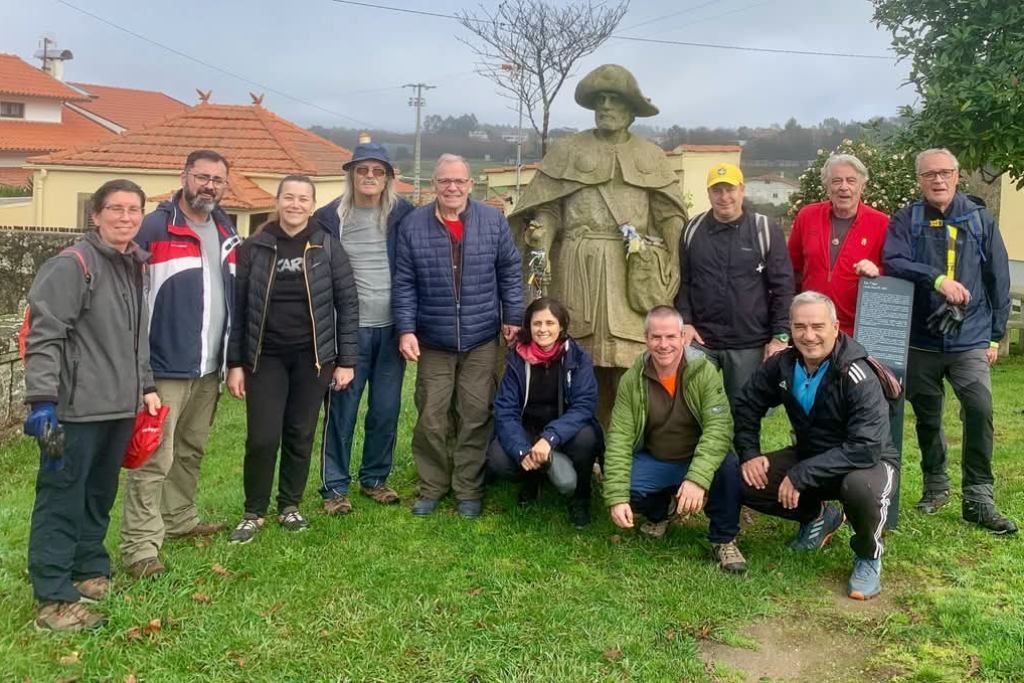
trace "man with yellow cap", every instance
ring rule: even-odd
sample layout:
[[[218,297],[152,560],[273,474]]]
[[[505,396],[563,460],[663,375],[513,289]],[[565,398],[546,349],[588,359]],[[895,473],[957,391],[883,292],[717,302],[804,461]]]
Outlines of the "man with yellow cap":
[[[646,312],[657,304],[670,304],[678,286],[677,242],[687,219],[680,185],[663,151],[654,143],[628,132],[635,117],[655,116],[659,110],[643,95],[634,76],[620,65],[607,64],[594,69],[579,82],[574,95],[579,106],[595,111],[595,128],[554,142],[509,218],[526,263],[538,257],[546,260],[551,278],[543,293],[561,299],[570,310],[570,334],[593,358],[599,389],[599,416],[606,422],[620,376],[646,348],[643,323]]]
[[[767,217],[744,207],[744,181],[742,171],[734,164],[720,163],[709,171],[706,183],[712,209],[693,218],[687,226],[679,243],[681,282],[674,304],[685,319],[684,343],[700,347],[722,371],[726,392],[734,404],[743,386],[763,360],[787,347],[789,343],[789,309],[794,293],[794,275],[784,236],[778,225],[769,223]]]

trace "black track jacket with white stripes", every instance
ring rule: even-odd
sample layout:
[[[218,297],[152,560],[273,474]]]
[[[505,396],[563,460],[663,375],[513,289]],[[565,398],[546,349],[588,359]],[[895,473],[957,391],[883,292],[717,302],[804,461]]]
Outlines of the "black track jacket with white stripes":
[[[882,460],[899,469],[899,456],[890,437],[889,405],[883,394],[879,380],[865,360],[868,355],[864,347],[841,331],[830,358],[830,364],[818,389],[810,414],[806,414],[792,392],[795,363],[799,362],[799,351],[792,347],[769,358],[747,383],[734,408],[735,448],[742,463],[760,455],[760,422],[771,406],[784,405],[796,436],[796,447],[801,461],[787,473],[798,492],[821,486],[856,469],[869,468]]]

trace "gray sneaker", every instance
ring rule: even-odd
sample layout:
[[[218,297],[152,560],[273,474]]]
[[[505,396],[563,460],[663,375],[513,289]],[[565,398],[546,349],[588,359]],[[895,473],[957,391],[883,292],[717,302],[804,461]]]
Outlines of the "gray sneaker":
[[[728,573],[739,574],[745,572],[747,567],[746,562],[744,557],[733,540],[726,543],[716,544],[712,544],[712,553],[714,557],[718,562],[721,569]]]
[[[251,513],[245,513],[242,519],[231,534],[229,542],[232,544],[245,544],[251,541],[259,530],[264,524],[264,518]]]
[[[302,532],[308,530],[310,526],[309,522],[301,515],[296,506],[288,506],[282,510],[278,518],[278,522],[284,530],[291,532]]]

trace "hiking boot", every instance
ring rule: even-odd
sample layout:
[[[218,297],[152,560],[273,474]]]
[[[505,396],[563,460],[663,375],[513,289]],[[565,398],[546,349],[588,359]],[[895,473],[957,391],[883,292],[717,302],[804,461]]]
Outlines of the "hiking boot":
[[[997,535],[1013,534],[1017,532],[1017,527],[1014,521],[1000,514],[996,508],[993,502],[983,502],[964,500],[962,504],[962,516],[964,520],[982,527]]]
[[[98,602],[106,598],[110,591],[111,583],[109,578],[101,575],[78,581],[72,583],[81,596],[80,601],[87,603],[93,603]]]
[[[425,497],[419,497],[413,505],[411,511],[414,516],[426,517],[435,513],[439,504],[438,500],[432,499]]]
[[[295,533],[307,531],[310,527],[309,522],[300,514],[297,507],[293,506],[288,506],[283,509],[277,520],[284,530]]]
[[[578,499],[574,498],[569,501],[567,514],[569,522],[577,529],[582,529],[588,526],[591,522],[591,512],[590,499]]]
[[[647,521],[642,524],[639,531],[646,536],[653,539],[659,539],[663,538],[669,525],[669,520],[668,519],[657,522]]]
[[[106,621],[105,617],[88,609],[82,602],[71,603],[65,602],[49,602],[39,604],[34,624],[36,629],[63,632],[71,632],[102,627]]]
[[[182,539],[211,536],[221,532],[227,528],[227,525],[223,523],[203,522],[199,522],[187,532],[175,534],[168,533],[166,537],[170,539]]]
[[[252,513],[245,513],[242,519],[233,531],[230,537],[229,543],[234,544],[245,544],[251,541],[259,530],[264,525],[265,519]]]
[[[535,502],[539,498],[540,484],[539,478],[530,476],[521,485],[517,497],[517,502],[520,507],[525,507]]]
[[[845,515],[839,507],[830,503],[823,503],[821,512],[818,517],[809,522],[801,524],[797,536],[790,544],[790,548],[797,551],[819,549],[825,546],[834,534],[841,526],[845,519]]]
[[[931,515],[936,513],[941,508],[946,505],[949,499],[949,490],[935,491],[929,491],[925,490],[921,499],[916,503],[915,508],[923,514]]]
[[[342,515],[350,513],[353,508],[349,498],[345,495],[336,497],[325,499],[323,503],[323,509],[326,514],[331,515]]]
[[[394,505],[400,503],[400,498],[396,491],[384,485],[374,487],[361,487],[360,491],[362,495],[370,498],[380,505]]]
[[[165,572],[165,567],[157,557],[148,557],[137,561],[129,565],[125,568],[126,572],[135,579],[141,579],[161,574]]]
[[[747,567],[745,559],[734,540],[726,543],[712,543],[712,555],[718,562],[721,569],[727,573],[738,574],[744,573]]]
[[[468,519],[474,519],[480,517],[482,513],[482,499],[470,499],[468,500],[462,500],[458,501],[456,506],[457,512],[461,517]]]
[[[860,600],[868,600],[878,595],[881,590],[880,580],[881,570],[881,559],[872,560],[855,557],[853,569],[848,585],[848,595],[851,599]]]

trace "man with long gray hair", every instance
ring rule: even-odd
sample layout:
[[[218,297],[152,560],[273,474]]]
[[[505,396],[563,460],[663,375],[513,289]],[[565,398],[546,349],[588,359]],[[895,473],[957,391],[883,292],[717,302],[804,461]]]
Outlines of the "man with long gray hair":
[[[396,237],[399,223],[414,207],[395,192],[395,171],[385,147],[367,140],[356,147],[352,159],[343,166],[346,176],[346,192],[314,213],[314,217],[327,231],[338,237],[349,258],[355,279],[359,303],[359,358],[353,381],[345,392],[327,392],[321,458],[321,493],[327,514],[346,514],[352,509],[348,494],[351,479],[349,471],[357,413],[364,389],[369,382],[369,403],[364,424],[363,456],[359,471],[360,492],[380,504],[397,504],[400,496],[385,484],[392,468],[405,366],[404,360],[399,353],[397,337],[391,314],[391,288],[394,271]]]
[[[881,273],[882,251],[889,219],[887,215],[865,204],[861,198],[868,179],[868,169],[855,155],[833,154],[826,161],[821,172],[821,182],[829,199],[802,207],[795,218],[788,244],[798,291],[818,291],[830,297],[837,310],[840,327],[846,334],[853,335],[859,281],[860,277],[878,277]]]

